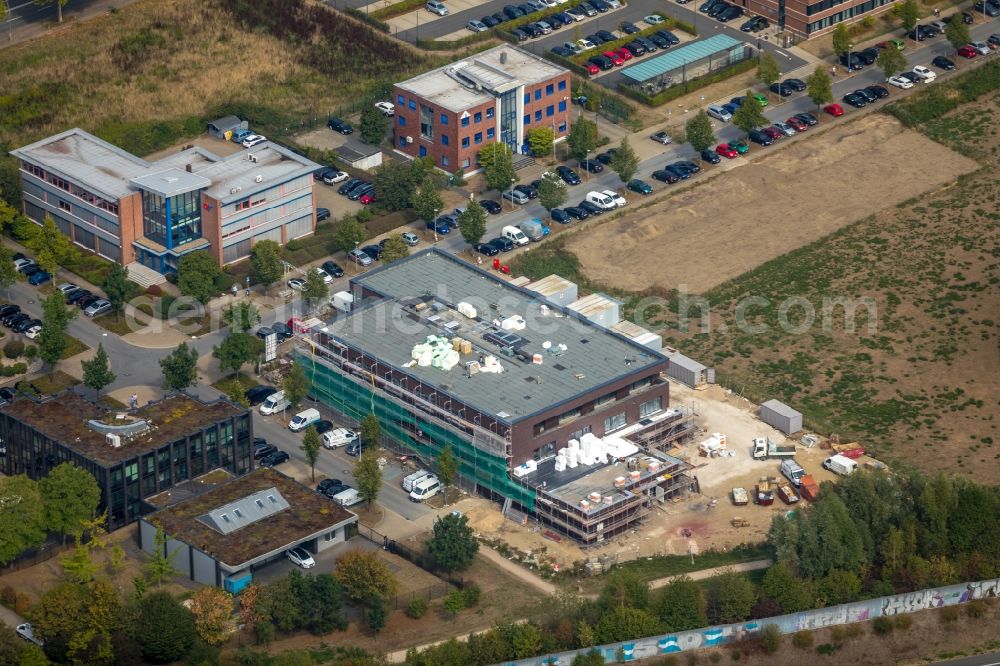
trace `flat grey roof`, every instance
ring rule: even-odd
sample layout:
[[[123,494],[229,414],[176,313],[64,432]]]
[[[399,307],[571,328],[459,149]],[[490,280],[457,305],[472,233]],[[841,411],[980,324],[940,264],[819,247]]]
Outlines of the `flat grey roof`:
[[[782,403],[777,400],[773,399],[762,404],[761,407],[768,409],[778,414],[787,418],[791,418],[802,417],[801,413]]]
[[[353,284],[383,294],[387,299],[363,301],[360,310],[327,326],[330,335],[349,346],[360,349],[385,363],[510,424],[665,361],[666,357],[623,336],[600,327],[526,289],[518,287],[443,252],[431,248],[353,279]],[[413,363],[411,350],[431,335],[463,338],[473,344],[472,354],[462,354],[457,365],[449,370]],[[465,363],[489,355],[496,356],[504,372],[466,374]],[[503,352],[504,344],[493,337],[497,333],[518,336],[513,348],[529,360],[525,361]],[[524,318],[524,330],[500,330],[493,324],[514,316]],[[462,301],[475,307],[477,319],[471,319],[453,310]],[[533,355],[541,354],[542,364],[532,363]],[[418,301],[426,304],[418,311],[413,307]]]
[[[411,92],[436,105],[457,112],[461,112],[494,99],[496,93],[508,91],[521,85],[530,85],[568,73],[567,70],[530,53],[510,45],[501,45],[420,75],[397,84],[398,88]]]
[[[223,203],[246,196],[252,191],[265,189],[275,182],[281,182],[312,173],[321,166],[302,156],[271,142],[266,142],[227,156],[205,166],[192,168],[196,174],[211,180],[212,184],[205,193]],[[242,191],[236,194],[230,194],[230,190],[235,187],[241,187]],[[257,161],[250,161],[248,155],[252,155]],[[262,178],[260,183],[255,182],[258,175]]]
[[[208,179],[182,169],[172,168],[130,179],[130,182],[138,188],[159,194],[164,197],[168,197],[208,187],[212,183]]]
[[[675,365],[683,368],[689,371],[697,373],[706,369],[706,366],[691,358],[679,353],[672,353],[668,355],[671,365]]]
[[[743,42],[724,34],[718,34],[711,37],[693,42],[659,56],[644,60],[640,63],[627,68],[622,72],[624,76],[636,82],[643,82],[702,59],[720,52],[743,46]]]

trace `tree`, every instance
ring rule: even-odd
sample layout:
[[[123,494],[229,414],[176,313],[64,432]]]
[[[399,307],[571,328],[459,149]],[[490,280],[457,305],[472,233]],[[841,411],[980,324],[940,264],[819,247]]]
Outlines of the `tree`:
[[[422,182],[414,197],[413,204],[413,208],[419,219],[428,222],[433,221],[443,209],[444,204],[436,184],[432,178],[426,177]]]
[[[847,603],[857,600],[861,593],[861,582],[858,576],[853,572],[835,569],[830,571],[827,575],[817,582],[817,596],[824,605],[833,605]]]
[[[0,286],[5,290],[17,282],[19,274],[13,264],[12,254],[6,245],[0,243]]]
[[[232,594],[214,586],[200,587],[190,598],[190,609],[194,617],[195,628],[200,638],[209,645],[217,646],[223,644],[235,629],[235,622],[233,618],[234,603]]]
[[[365,447],[374,448],[378,444],[381,432],[379,422],[374,413],[368,413],[361,422],[359,427],[361,440]]]
[[[315,308],[317,304],[326,299],[329,293],[329,289],[320,273],[314,267],[306,273],[305,280],[302,291],[303,298],[310,308]]]
[[[380,258],[381,262],[386,265],[407,257],[410,253],[409,248],[400,235],[393,235],[386,239],[381,251]]]
[[[41,269],[54,275],[59,265],[70,263],[78,256],[79,252],[67,235],[63,234],[52,218],[46,214],[40,231],[32,238],[25,242],[35,254],[35,260]]]
[[[67,310],[65,296],[61,290],[55,290],[50,296],[42,300],[43,322],[42,329],[37,338],[39,357],[54,370],[54,365],[61,360],[68,346],[67,328],[70,320],[76,316],[76,312]]]
[[[197,635],[194,615],[167,592],[160,591],[145,595],[139,603],[133,630],[134,636],[146,658],[156,662],[171,662],[183,659],[192,649]]]
[[[230,333],[221,343],[213,348],[213,357],[219,360],[220,368],[224,371],[230,368],[235,376],[243,365],[254,360],[260,352],[264,342],[249,333]]]
[[[661,591],[654,602],[654,607],[658,616],[663,624],[663,630],[671,632],[683,631],[708,625],[705,600],[701,589],[696,582],[685,576],[672,579]]]
[[[222,320],[229,327],[231,332],[242,333],[248,333],[261,322],[261,316],[257,307],[250,301],[241,300],[226,306],[222,313]]]
[[[538,199],[540,204],[551,214],[552,210],[562,205],[567,199],[568,194],[566,186],[558,176],[554,173],[545,173],[542,178],[538,190]]]
[[[460,590],[452,590],[445,598],[442,604],[442,606],[448,615],[454,620],[457,616],[465,607],[465,599]]]
[[[22,651],[28,644],[16,634],[12,628],[6,625],[0,626],[0,663],[14,665],[19,664]],[[0,2],[0,19],[2,19],[3,6]]]
[[[845,24],[842,22],[837,24],[832,34],[832,45],[835,55],[841,56],[847,53],[851,47],[851,38]]]
[[[634,150],[631,146],[626,135],[622,139],[618,149],[612,157],[610,165],[611,169],[617,173],[622,183],[626,183],[634,177],[639,168],[640,162]]]
[[[193,348],[188,347],[187,342],[182,342],[176,349],[158,362],[164,377],[164,388],[168,390],[182,391],[194,384],[197,378],[197,368],[198,352]]]
[[[447,497],[449,488],[454,482],[459,466],[458,461],[454,455],[450,443],[443,448],[437,458],[438,473],[438,477],[444,490],[445,498],[445,503],[447,504]]]
[[[732,123],[746,133],[753,131],[757,127],[767,124],[767,120],[763,113],[762,107],[759,101],[751,95],[751,91],[748,90],[743,98],[742,103],[733,115]]]
[[[346,629],[347,623],[341,613],[343,601],[343,591],[335,578],[328,573],[311,576],[303,576],[299,571],[292,571],[287,579],[290,590],[295,599],[298,615],[297,625],[317,635],[327,634],[336,629]]]
[[[907,62],[905,57],[902,52],[894,48],[885,48],[880,51],[877,57],[877,63],[882,70],[887,79],[902,71],[908,67]]]
[[[428,155],[426,156],[413,158],[410,163],[410,167],[411,181],[415,184],[423,183],[428,177],[440,186],[440,179],[439,175],[435,170],[435,161],[433,156]]]
[[[94,358],[90,360],[82,360],[81,363],[83,374],[83,383],[88,387],[94,389],[98,398],[102,389],[114,382],[117,375],[110,370],[109,358],[103,347],[101,342]]]
[[[761,594],[763,598],[774,601],[780,608],[782,613],[794,613],[813,607],[813,600],[804,582],[795,576],[791,570],[786,564],[778,563],[768,569],[761,584]]]
[[[0,533],[3,537],[0,541],[0,564],[7,565],[26,549],[37,547],[44,541],[47,529],[44,520],[44,511],[41,492],[38,483],[23,475],[0,477]]]
[[[822,65],[817,65],[813,73],[807,77],[807,93],[812,102],[818,107],[831,102],[833,98],[832,91],[832,83],[830,75]]]
[[[902,23],[904,30],[908,32],[913,30],[919,21],[919,9],[916,0],[903,0],[903,2],[897,6],[897,13]]]
[[[599,605],[605,609],[616,608],[634,608],[645,609],[649,607],[649,588],[647,583],[630,570],[616,569],[609,576],[600,594],[598,601]]]
[[[174,572],[172,561],[178,551],[174,551],[168,555],[165,549],[168,539],[161,525],[157,527],[154,537],[154,549],[144,567],[146,576],[153,585],[157,585],[169,576]]]
[[[265,289],[282,277],[283,273],[283,267],[281,261],[281,248],[278,242],[271,240],[262,240],[255,243],[251,251],[251,275],[255,281],[264,285]]]
[[[628,640],[642,636],[650,636],[656,634],[659,629],[657,619],[645,611],[637,608],[628,608],[616,607],[602,615],[595,628],[595,637],[601,644]]]
[[[45,527],[49,530],[78,538],[82,536],[86,523],[94,516],[101,499],[101,491],[91,473],[66,461],[52,469],[49,474],[41,479],[38,484],[44,510]]]
[[[387,615],[387,609],[384,600],[380,597],[375,597],[369,602],[369,606],[365,615],[369,627],[377,634],[385,626]]]
[[[411,205],[415,192],[415,183],[409,164],[393,160],[385,162],[375,170],[374,184],[378,200],[380,205],[391,211],[404,209]]]
[[[339,223],[334,235],[334,240],[335,246],[346,253],[351,251],[364,240],[366,236],[364,228],[355,218],[345,215]]]
[[[63,23],[62,9],[68,2],[70,0],[33,0],[35,5],[40,7],[44,7],[55,4],[57,11],[58,23]]]
[[[971,41],[970,31],[967,25],[956,17],[946,24],[944,32],[946,38],[953,48],[957,50]]]
[[[360,118],[360,125],[359,129],[362,140],[365,144],[376,145],[381,144],[385,139],[388,126],[388,118],[372,104],[364,104]]]
[[[69,582],[62,582],[46,590],[31,612],[31,619],[36,636],[43,641],[46,655],[55,663],[87,664],[115,664],[115,655],[111,641],[111,634],[122,629],[121,602],[117,591],[109,581],[98,580],[86,585]]]
[[[288,373],[283,379],[282,388],[286,398],[293,407],[297,407],[308,394],[311,384],[310,380],[303,366],[297,362],[294,361]]]
[[[182,294],[192,297],[202,303],[207,303],[210,298],[218,294],[219,290],[215,287],[215,282],[221,274],[221,270],[216,262],[215,258],[206,250],[198,250],[182,256],[178,263],[178,272],[177,285]]]
[[[479,203],[475,201],[471,201],[464,211],[459,216],[457,222],[459,230],[464,240],[471,245],[479,243],[486,231],[486,212]]]
[[[716,142],[710,118],[704,110],[699,110],[686,124],[686,137],[693,148],[699,153],[704,150],[709,148]]]
[[[321,449],[321,439],[315,427],[311,426],[305,431],[300,449],[304,452],[307,464],[309,464],[311,469],[312,481],[315,481],[315,464],[318,462]]]
[[[714,624],[726,624],[744,621],[749,618],[751,610],[756,599],[756,590],[753,584],[743,573],[729,571],[710,579],[708,597],[708,618]]]
[[[437,567],[449,572],[464,570],[472,564],[479,547],[477,540],[466,516],[449,513],[438,519],[433,525],[433,536],[427,543],[428,550]]]
[[[368,602],[377,597],[388,599],[397,593],[399,585],[388,566],[379,556],[377,552],[352,549],[340,556],[337,560],[333,575],[348,598],[358,602]]]
[[[772,654],[778,651],[781,645],[783,635],[780,627],[776,624],[771,623],[764,626],[760,636],[760,642],[761,646],[768,654]]]
[[[512,151],[505,143],[496,142],[488,145],[481,149],[478,156],[479,161],[483,168],[484,179],[490,188],[501,192],[511,187],[512,183],[516,182],[516,172],[513,166]]]
[[[761,81],[766,87],[778,81],[781,75],[779,66],[773,55],[769,52],[764,52],[759,60],[756,73],[757,79]]]
[[[548,126],[539,126],[528,130],[526,138],[533,157],[544,157],[549,155],[553,152],[555,133],[552,127]]]
[[[120,264],[116,262],[112,262],[110,270],[102,282],[102,288],[107,296],[107,300],[111,303],[112,309],[116,315],[120,315],[124,308],[125,303],[129,296],[132,290],[131,284],[128,279],[127,270]]]
[[[576,122],[572,124],[567,140],[570,156],[578,160],[582,160],[586,158],[589,152],[593,151],[598,145],[598,132],[596,124],[592,121],[584,118],[580,118]]]
[[[369,507],[376,501],[381,488],[382,472],[379,468],[377,457],[374,448],[364,448],[353,470],[353,475],[358,485],[358,492],[361,499],[367,503]]]
[[[584,654],[577,654],[571,663],[571,666],[604,666],[606,663],[605,659],[601,653],[596,650],[592,650]]]

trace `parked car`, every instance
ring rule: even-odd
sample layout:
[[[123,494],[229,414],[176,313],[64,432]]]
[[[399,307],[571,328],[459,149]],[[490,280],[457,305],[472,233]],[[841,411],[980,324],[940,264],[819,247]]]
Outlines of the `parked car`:
[[[777,94],[782,97],[787,97],[793,94],[794,90],[783,83],[774,83],[769,86],[770,91]]]
[[[718,164],[721,160],[720,156],[714,151],[710,148],[705,148],[707,149],[702,150],[699,155],[702,160],[714,165],[714,164]]]
[[[260,460],[278,451],[276,447],[268,443],[264,440],[259,440],[254,442],[254,449],[253,456],[255,460]]]
[[[44,270],[38,270],[37,272],[33,272],[28,278],[28,282],[33,286],[38,286],[52,279],[52,275]]]
[[[663,145],[667,145],[672,143],[672,139],[671,135],[664,130],[662,130],[653,134],[650,138],[654,141]]]
[[[480,20],[476,19],[472,19],[467,22],[466,27],[471,31],[475,33],[487,31],[489,29],[487,25]]]
[[[578,174],[574,170],[569,167],[561,165],[557,167],[556,172],[559,177],[568,185],[574,186],[580,184],[581,180]]]
[[[601,173],[604,169],[604,167],[599,161],[586,159],[579,162],[579,167],[591,173]]]
[[[501,204],[495,201],[487,199],[488,200],[480,200],[479,203],[489,214],[494,215],[499,214],[502,210]]]
[[[488,242],[493,245],[501,252],[508,252],[514,250],[514,245],[513,241],[503,237],[496,237]]]
[[[246,390],[244,394],[245,397],[251,406],[255,406],[263,402],[268,397],[278,391],[274,387],[263,385],[258,385]]]
[[[330,117],[327,122],[327,126],[334,131],[344,135],[349,135],[353,133],[353,127],[347,122],[335,117]]]
[[[632,23],[627,21],[623,21],[620,25],[620,29],[622,33],[628,35],[640,33],[640,29]]]
[[[382,248],[376,244],[360,247],[361,251],[368,255],[373,261],[378,261],[381,254]]]
[[[17,333],[25,333],[30,329],[36,326],[40,328],[42,324],[42,321],[31,317],[21,320],[11,327],[11,330]]]
[[[905,89],[912,88],[913,84],[910,80],[897,75],[898,76],[893,76],[888,79],[887,83],[898,88]]]
[[[451,230],[451,225],[439,218],[436,220],[426,222],[426,228],[433,231],[438,234],[449,234]]]
[[[250,129],[238,129],[233,131],[230,138],[231,142],[238,144],[242,144],[243,140],[247,137],[254,133]]]
[[[348,254],[348,259],[353,262],[361,266],[368,266],[372,264],[373,260],[368,254],[357,248],[354,248]]]
[[[516,189],[512,189],[503,193],[503,199],[519,205],[524,205],[530,202],[529,197],[522,192]]]
[[[716,146],[715,151],[717,154],[727,158],[728,159],[733,159],[738,157],[739,153],[733,148],[729,144],[723,143]]]
[[[785,122],[789,125],[797,132],[802,132],[807,130],[809,126],[799,118],[796,116],[792,116]]]
[[[761,131],[755,130],[748,133],[749,140],[761,146],[770,146],[774,140],[767,134]]]
[[[885,98],[889,96],[889,92],[884,86],[878,85],[872,85],[863,89],[868,92],[872,95],[877,99]]]
[[[57,286],[57,290],[61,291],[65,297],[73,292],[79,290],[80,288],[79,286],[72,283],[62,283]]]
[[[794,116],[804,123],[809,126],[815,126],[818,122],[818,118],[812,114],[807,112],[803,112],[795,115],[797,116]]]
[[[326,220],[331,217],[331,212],[328,208],[322,207],[318,207],[316,210],[316,218],[317,222],[321,222]]]
[[[649,184],[642,180],[638,179],[633,179],[628,182],[626,186],[628,190],[644,195],[652,194],[653,189]]]
[[[255,134],[250,134],[244,138],[241,144],[244,148],[250,148],[259,144],[266,142],[267,140],[266,136]]]
[[[856,108],[861,108],[867,105],[867,100],[864,96],[860,95],[855,92],[852,92],[845,95],[841,100],[845,103]]]
[[[595,159],[601,164],[606,166],[611,164],[614,156],[618,150],[613,148],[597,155]]]
[[[936,78],[936,73],[931,70],[927,67],[922,65],[917,65],[913,67],[912,72],[924,82],[927,83],[933,82]]]
[[[776,121],[773,126],[775,130],[779,132],[785,136],[792,136],[797,133],[796,129],[790,124],[786,122]]]
[[[585,209],[581,208],[577,206],[570,206],[563,209],[565,213],[574,219],[579,220],[585,219],[589,216],[589,212]]]
[[[954,62],[948,58],[943,56],[938,56],[933,59],[931,64],[938,68],[947,71],[955,70],[956,66]]]
[[[844,114],[843,108],[837,103],[833,103],[827,105],[823,107],[823,111],[831,116],[838,117]]]
[[[553,208],[550,212],[550,216],[552,220],[561,224],[569,224],[572,222],[572,218],[562,209],[558,208]]]
[[[449,9],[439,0],[428,0],[425,5],[426,10],[438,16],[445,16],[449,14]]]
[[[969,43],[969,46],[976,50],[979,55],[988,55],[991,49],[986,42],[980,41],[974,41]]]
[[[499,250],[496,246],[489,243],[479,243],[473,246],[473,250],[478,253],[487,256],[491,257],[499,254]]]
[[[957,51],[958,55],[968,59],[972,59],[977,57],[978,53],[976,49],[969,45],[961,46]]]
[[[333,479],[329,478],[323,480],[318,484],[316,489],[318,493],[331,498],[338,493],[344,490],[345,488],[344,484],[338,479]]]
[[[261,458],[259,462],[259,467],[272,467],[285,462],[289,461],[290,457],[288,453],[284,451],[277,450]]]
[[[670,184],[676,183],[680,180],[679,176],[673,172],[663,169],[654,171],[651,175],[653,179]]]
[[[712,117],[723,122],[729,122],[732,118],[732,114],[722,107],[716,105],[707,106],[707,114]]]

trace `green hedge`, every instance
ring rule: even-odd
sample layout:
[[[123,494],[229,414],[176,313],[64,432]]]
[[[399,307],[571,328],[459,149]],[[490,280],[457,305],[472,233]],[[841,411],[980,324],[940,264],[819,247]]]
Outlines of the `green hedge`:
[[[756,59],[750,58],[725,68],[669,88],[653,96],[646,95],[625,84],[619,84],[618,90],[627,97],[651,106],[658,106],[694,91],[753,69],[758,65]]]
[[[908,127],[913,127],[941,117],[961,104],[975,100],[984,94],[1000,89],[1000,62],[994,60],[976,68],[962,73],[946,83],[938,83],[906,98],[885,106],[882,110],[892,115]]]
[[[400,0],[400,1],[371,13],[369,16],[374,19],[383,20],[396,17],[414,10],[425,6],[426,0]]]

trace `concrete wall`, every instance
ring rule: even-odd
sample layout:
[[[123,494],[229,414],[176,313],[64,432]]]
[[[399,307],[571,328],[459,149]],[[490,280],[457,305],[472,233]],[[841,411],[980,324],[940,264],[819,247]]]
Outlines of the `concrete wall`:
[[[324,538],[324,536],[320,536],[315,539],[315,551],[318,553],[332,547],[345,541],[346,532],[346,528],[344,525],[333,530],[329,533],[330,537],[329,539]]]
[[[718,646],[747,637],[769,624],[775,624],[785,633],[817,629],[837,625],[867,621],[877,617],[897,615],[964,603],[974,599],[1000,596],[1000,578],[984,581],[960,584],[846,604],[815,610],[740,623],[669,634],[596,647],[609,663],[615,663],[620,649],[625,662],[694,649]],[[582,649],[504,663],[504,666],[550,666],[556,664],[569,665],[575,656],[590,651]]]
[[[198,550],[192,549],[191,553],[192,563],[192,572],[190,577],[195,581],[204,585],[209,585],[214,586],[217,584],[216,573],[216,562],[213,558]]]

